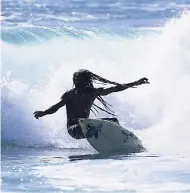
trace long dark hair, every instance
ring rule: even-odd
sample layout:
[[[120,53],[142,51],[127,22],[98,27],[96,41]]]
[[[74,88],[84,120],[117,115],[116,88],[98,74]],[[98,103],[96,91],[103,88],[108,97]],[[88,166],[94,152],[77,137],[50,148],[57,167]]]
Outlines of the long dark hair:
[[[107,85],[105,84],[122,85],[120,84],[106,79],[89,71],[90,70],[81,69],[73,74],[73,82],[75,86],[77,82],[80,81],[81,77],[84,81],[85,79],[85,87],[88,88],[94,88],[93,83],[102,84]],[[106,109],[104,109],[93,103],[91,110],[94,114],[99,113],[97,109],[95,108],[97,108],[105,112],[106,112],[111,115],[115,116],[114,112],[111,110],[109,106],[112,106],[104,100],[101,96],[98,96],[97,98],[104,107]],[[96,113],[94,111],[95,109]]]

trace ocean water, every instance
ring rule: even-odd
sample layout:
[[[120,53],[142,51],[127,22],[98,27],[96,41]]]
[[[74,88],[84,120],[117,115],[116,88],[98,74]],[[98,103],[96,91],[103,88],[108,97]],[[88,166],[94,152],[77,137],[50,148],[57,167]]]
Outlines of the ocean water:
[[[1,19],[1,126],[1,192],[57,192],[72,192],[76,193],[87,192],[136,192],[140,193],[169,192],[190,192],[190,90],[190,0],[149,0],[123,1],[99,0],[95,1],[73,0],[58,1],[46,0],[2,0]],[[62,94],[72,86],[72,75],[77,69],[86,68],[108,79],[123,83],[131,82],[143,77],[148,77],[151,85],[142,85],[135,89],[130,89],[104,97],[112,106],[121,124],[127,129],[135,133],[141,140],[147,152],[125,155],[100,155],[90,146],[86,140],[74,140],[67,134],[65,108],[60,109],[56,114],[50,115],[38,120],[34,119],[33,114],[34,110],[42,110],[57,102]],[[101,111],[98,117],[106,117]],[[91,117],[95,118],[92,113]]]

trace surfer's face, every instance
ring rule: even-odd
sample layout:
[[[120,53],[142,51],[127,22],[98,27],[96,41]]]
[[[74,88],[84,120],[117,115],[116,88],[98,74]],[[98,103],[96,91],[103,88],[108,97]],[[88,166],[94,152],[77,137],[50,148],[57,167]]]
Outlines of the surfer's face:
[[[74,80],[73,81],[76,88],[82,88],[87,87],[88,83],[85,77],[81,76],[79,77],[74,78]]]

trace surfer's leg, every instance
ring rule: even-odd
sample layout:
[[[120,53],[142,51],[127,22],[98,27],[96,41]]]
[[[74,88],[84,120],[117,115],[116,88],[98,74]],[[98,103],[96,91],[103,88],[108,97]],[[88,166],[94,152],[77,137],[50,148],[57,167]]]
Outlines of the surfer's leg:
[[[114,117],[115,118],[102,118],[102,120],[106,120],[119,124],[119,123],[118,119]]]
[[[76,139],[82,139],[86,137],[84,135],[79,124],[74,124],[76,125],[73,125],[69,127],[68,128],[68,132],[70,135],[72,137]]]

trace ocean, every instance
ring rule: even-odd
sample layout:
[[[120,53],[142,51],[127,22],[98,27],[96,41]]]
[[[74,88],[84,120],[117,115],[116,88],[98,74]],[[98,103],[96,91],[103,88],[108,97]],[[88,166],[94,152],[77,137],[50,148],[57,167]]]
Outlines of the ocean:
[[[173,193],[190,192],[190,91],[190,0],[184,0],[127,0],[112,1],[108,0],[87,1],[81,0],[2,0],[1,17],[1,156],[1,192],[45,192],[84,193],[91,192],[105,192],[118,193],[122,192],[155,193],[162,192]],[[37,110],[44,110],[56,103],[64,92],[73,87],[72,78],[73,73],[80,69],[87,69],[99,75],[115,82],[126,83],[145,77],[149,79],[150,84],[133,88],[104,97],[106,101],[110,103],[121,125],[135,134],[141,140],[146,152],[123,155],[102,155],[95,151],[85,139],[75,140],[68,135],[66,127],[66,113],[64,107],[54,114],[36,120],[32,113]],[[108,116],[101,111],[97,118]],[[90,118],[96,118],[92,113]]]

